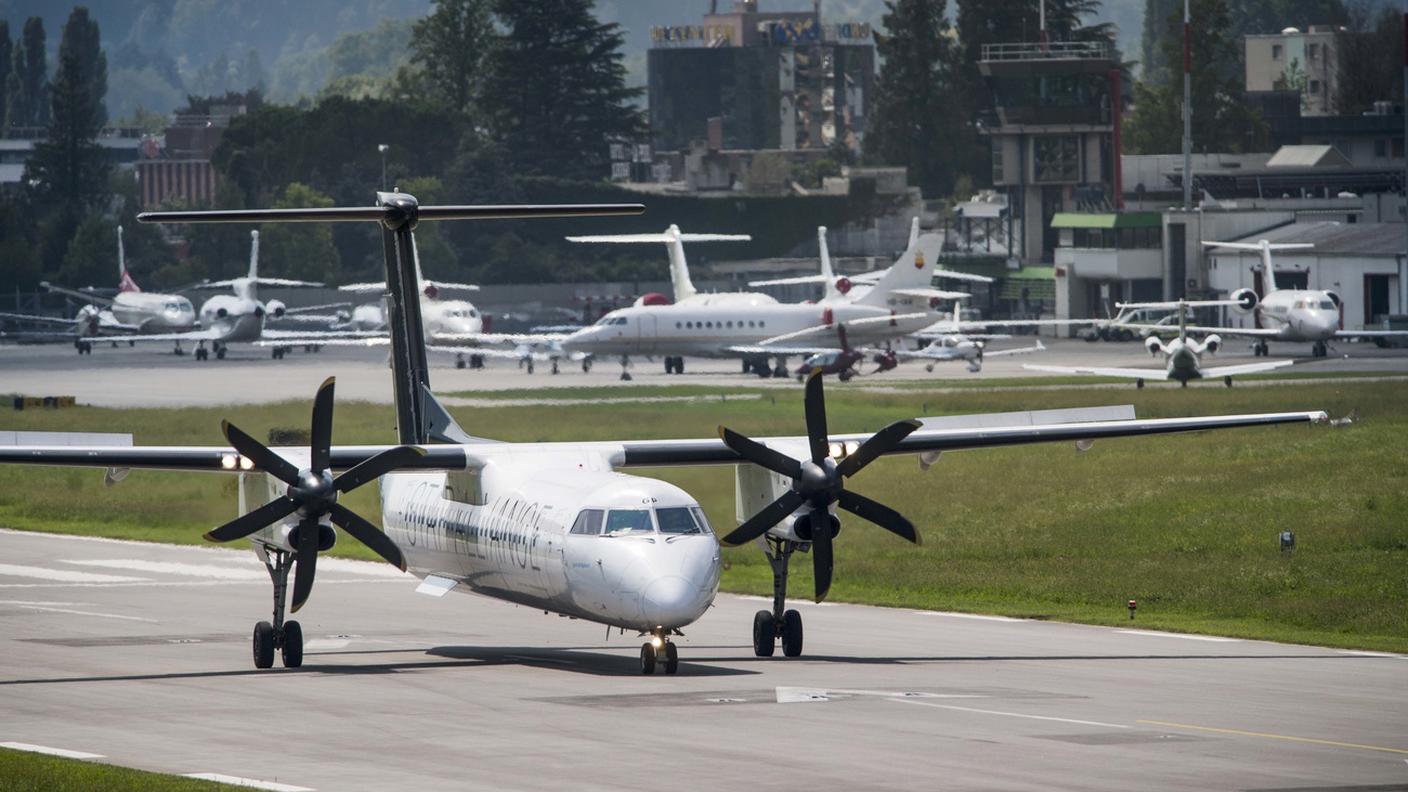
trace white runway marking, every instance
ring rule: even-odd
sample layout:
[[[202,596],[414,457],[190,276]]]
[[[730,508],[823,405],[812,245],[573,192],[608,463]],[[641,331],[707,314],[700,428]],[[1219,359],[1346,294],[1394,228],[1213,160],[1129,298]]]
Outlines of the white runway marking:
[[[247,580],[216,580],[157,581],[145,579],[136,579],[141,582],[91,583],[30,583],[0,584],[0,589],[68,588],[181,587],[200,587],[259,584],[268,581]],[[403,581],[377,578],[353,578],[325,580],[318,578],[318,585],[331,585],[356,584],[360,585],[397,583]]]
[[[1363,650],[1336,650],[1340,654],[1373,657],[1381,657],[1403,659],[1408,659],[1408,656],[1393,653]]]
[[[350,644],[350,640],[340,639],[314,639],[305,641],[304,648],[305,652],[334,650],[346,648]]]
[[[890,698],[891,701],[965,712],[1048,721],[1121,729],[1130,729],[1128,725],[1115,724],[1095,721],[1047,716],[973,708],[954,705],[939,704],[907,698]]]
[[[91,606],[95,604],[90,602],[52,601],[12,600],[0,600],[0,605],[38,606],[61,607],[70,607]]]
[[[1226,637],[1199,635],[1130,629],[1115,630],[1123,634],[1191,640],[1214,642],[1238,642],[1240,639]]]
[[[95,759],[104,758],[104,755],[70,750],[17,742],[0,742],[0,748],[6,748],[21,751],[44,754],[73,759]]]
[[[212,579],[235,580],[267,580],[267,572],[258,567],[240,567],[225,565],[201,564],[190,564],[175,562],[153,561],[142,559],[67,559],[60,562],[66,564],[115,569],[123,569],[139,572],[188,576]]]
[[[86,616],[151,623],[159,623],[155,619],[73,609],[20,603],[12,601],[10,602],[17,607],[46,612]]]
[[[1033,620],[1010,617],[976,614],[956,612],[924,611],[914,611],[915,615],[932,616],[940,616],[956,618],[1001,622],[1027,622]]]
[[[0,575],[33,578],[73,583],[118,583],[141,582],[149,579],[138,577],[109,575],[18,565],[0,563]]]
[[[265,790],[272,792],[316,792],[313,788],[214,773],[192,773],[182,775],[188,778],[218,782],[230,785]]]

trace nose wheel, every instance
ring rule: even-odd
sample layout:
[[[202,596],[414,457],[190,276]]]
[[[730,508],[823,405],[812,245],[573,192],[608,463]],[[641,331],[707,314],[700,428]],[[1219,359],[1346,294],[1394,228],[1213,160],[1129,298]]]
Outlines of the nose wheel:
[[[653,675],[659,665],[666,675],[673,675],[677,673],[679,663],[677,646],[668,638],[668,634],[665,630],[656,628],[651,634],[651,640],[642,645],[640,653],[641,672],[645,675]]]

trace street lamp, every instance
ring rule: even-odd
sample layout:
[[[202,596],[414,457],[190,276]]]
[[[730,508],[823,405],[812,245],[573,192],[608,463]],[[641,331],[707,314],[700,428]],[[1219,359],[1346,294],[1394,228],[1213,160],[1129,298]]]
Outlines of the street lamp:
[[[386,156],[389,149],[389,144],[378,144],[377,148],[381,156],[381,188],[384,192],[387,188],[386,167]]]

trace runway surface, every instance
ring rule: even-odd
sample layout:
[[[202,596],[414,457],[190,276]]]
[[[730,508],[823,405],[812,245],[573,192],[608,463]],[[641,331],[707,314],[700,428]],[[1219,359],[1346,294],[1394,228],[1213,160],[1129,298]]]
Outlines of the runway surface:
[[[227,360],[196,361],[188,354],[179,358],[157,344],[115,347],[97,344],[92,355],[77,355],[71,347],[56,344],[43,346],[0,346],[0,392],[34,396],[73,395],[83,404],[114,407],[215,405],[308,399],[326,376],[337,375],[339,399],[391,403],[391,388],[385,351],[330,346],[315,355],[297,349],[281,360],[270,359],[268,350],[245,346],[231,347]],[[621,383],[619,361],[599,359],[587,374],[576,364],[565,364],[556,376],[541,363],[532,375],[507,361],[490,361],[484,370],[455,369],[451,358],[438,357],[432,362],[431,381],[437,393],[590,387],[690,385],[795,388],[795,379],[764,379],[742,374],[739,361],[688,358],[684,375],[665,375],[662,359],[633,358],[630,383]],[[962,362],[939,363],[931,374],[920,363],[905,363],[895,370],[850,381],[843,388],[887,387],[946,379],[966,384],[999,378],[1026,377],[1036,386],[1053,376],[1021,369],[1023,362],[1063,366],[1105,366],[1161,368],[1161,362],[1151,357],[1140,344],[1044,339],[1048,352],[988,359],[979,373],[968,373]],[[1339,344],[1337,353],[1350,355],[1349,359],[1311,359],[1309,344],[1274,344],[1272,357],[1297,357],[1298,365],[1284,371],[1294,374],[1383,372],[1408,376],[1408,349],[1380,349],[1372,344]],[[1208,365],[1227,365],[1259,361],[1245,344],[1228,344]],[[1033,336],[995,342],[992,348],[1031,346]],[[1220,381],[1194,383],[1195,387],[1223,387]],[[1176,383],[1149,383],[1148,387],[1178,387]],[[1133,382],[1108,386],[1133,389]]]
[[[1408,789],[1408,657],[1196,636],[1029,621],[844,605],[797,604],[805,619],[806,657],[755,659],[748,644],[752,614],[763,602],[726,595],[680,642],[679,676],[641,677],[637,670],[638,637],[604,636],[604,628],[475,597],[415,595],[414,580],[384,565],[321,561],[317,586],[300,618],[308,641],[305,669],[256,671],[250,661],[249,633],[255,620],[268,617],[270,582],[252,553],[0,531],[0,741],[84,753],[121,765],[181,774],[215,774],[318,790],[456,789],[593,790],[619,789],[1306,790]]]

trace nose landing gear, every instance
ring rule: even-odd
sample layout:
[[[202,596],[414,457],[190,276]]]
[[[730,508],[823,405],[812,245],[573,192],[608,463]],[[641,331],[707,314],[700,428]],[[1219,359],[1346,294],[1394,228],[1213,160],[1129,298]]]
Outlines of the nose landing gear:
[[[640,655],[641,671],[645,676],[654,674],[657,664],[663,666],[664,674],[673,675],[678,671],[678,651],[676,645],[668,639],[672,632],[663,628],[655,628],[651,633],[651,639],[642,645]],[[678,634],[677,630],[672,634]]]

